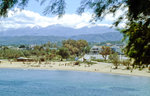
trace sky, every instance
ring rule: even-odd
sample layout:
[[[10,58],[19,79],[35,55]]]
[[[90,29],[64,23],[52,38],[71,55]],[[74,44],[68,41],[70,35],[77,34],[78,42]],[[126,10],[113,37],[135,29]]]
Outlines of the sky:
[[[35,1],[36,0],[29,0],[29,2],[25,9],[20,11],[20,9],[18,8],[14,8],[15,12],[10,10],[7,18],[1,18],[0,29],[0,31],[6,30],[10,28],[15,28],[30,27],[34,27],[38,26],[43,27],[47,27],[47,26],[59,24],[63,26],[75,28],[81,28],[86,26],[89,27],[97,25],[95,26],[106,26],[110,27],[114,21],[119,15],[123,13],[121,10],[118,10],[116,18],[115,16],[114,18],[112,14],[108,14],[100,23],[100,21],[95,23],[95,24],[90,23],[90,21],[92,17],[92,13],[88,12],[83,13],[82,15],[78,15],[76,11],[77,9],[80,5],[80,0],[66,0],[67,5],[66,8],[66,13],[62,18],[58,19],[57,16],[56,16],[49,14],[45,16],[43,13],[45,7],[48,2],[47,2],[41,6],[40,7],[40,3]],[[119,25],[122,26],[120,27],[124,26],[124,23],[123,23]]]
[[[45,7],[48,3],[49,2],[45,2],[47,3],[40,6],[40,3],[35,1],[36,0],[29,0],[29,2],[26,8],[24,9],[28,10],[32,10],[31,11],[39,13],[41,15],[43,15],[43,13],[42,13]],[[67,3],[66,8],[66,13],[71,14],[76,13],[77,8],[80,6],[80,0],[66,0],[66,5]]]

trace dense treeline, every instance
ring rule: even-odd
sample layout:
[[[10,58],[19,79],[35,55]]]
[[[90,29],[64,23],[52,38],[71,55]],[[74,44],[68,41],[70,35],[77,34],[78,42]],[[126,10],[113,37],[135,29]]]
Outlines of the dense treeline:
[[[21,45],[17,48],[14,48],[2,47],[0,51],[0,57],[6,59],[15,59],[19,57],[23,57],[32,58],[40,63],[40,61],[58,60],[69,59],[74,58],[78,56],[84,55],[84,54],[89,52],[90,48],[88,45],[88,42],[84,40],[73,40],[69,39],[71,40],[66,40],[62,41],[62,46],[58,46],[54,43],[47,42],[47,43],[40,45],[36,45],[30,46],[30,47],[25,45]]]

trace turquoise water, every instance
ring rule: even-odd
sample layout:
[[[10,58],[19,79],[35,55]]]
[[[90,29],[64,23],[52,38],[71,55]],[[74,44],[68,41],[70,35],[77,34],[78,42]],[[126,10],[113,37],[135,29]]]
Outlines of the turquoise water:
[[[11,69],[0,69],[0,96],[150,96],[150,78],[145,77],[129,76],[124,76],[100,73],[71,71],[58,71],[38,70],[31,70]]]

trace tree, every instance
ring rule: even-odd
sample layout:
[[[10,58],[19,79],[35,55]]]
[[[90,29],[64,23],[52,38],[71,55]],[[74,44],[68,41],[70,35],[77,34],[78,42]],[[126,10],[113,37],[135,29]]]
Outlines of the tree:
[[[65,40],[61,43],[63,43],[63,47],[67,48],[70,52],[71,55],[77,55],[78,56],[82,54],[83,52],[84,54],[86,50],[85,50],[88,46],[88,42],[85,40],[74,40],[68,39],[70,40]]]
[[[118,69],[118,67],[120,63],[120,61],[119,57],[117,53],[113,53],[115,54],[111,54],[109,57],[109,58],[115,67],[115,69]]]
[[[125,10],[123,9],[127,8],[126,12],[124,12],[124,14],[118,18],[118,21],[122,21],[121,20],[126,18],[127,16],[128,21],[139,20],[143,21],[142,20],[146,21],[150,23],[150,19],[149,14],[150,16],[150,1],[148,0],[81,0],[81,4],[78,10],[78,13],[82,13],[86,10],[84,9],[89,9],[93,10],[94,15],[92,16],[96,19],[102,19],[106,14],[113,13],[115,15],[117,11],[118,10],[120,9]],[[65,13],[66,4],[65,0],[49,0],[49,4],[48,1],[48,0],[37,0],[35,1],[39,1],[41,5],[47,2],[48,6],[45,9],[43,13],[45,14],[49,14],[49,13],[61,16]],[[0,16],[7,16],[8,10],[10,10],[14,8],[14,7],[18,7],[23,9],[28,3],[29,0],[1,0],[0,3]]]
[[[149,37],[150,31],[149,33],[150,27],[150,0],[84,0],[82,3],[80,8],[79,9],[79,13],[83,13],[86,8],[92,9],[94,13],[94,18],[92,19],[96,20],[94,21],[101,20],[108,14],[111,13],[115,15],[116,15],[118,10],[124,10],[124,14],[121,15],[114,23],[115,27],[116,26],[125,20],[126,26],[123,32],[125,37],[126,38],[130,38],[126,40],[128,41],[126,48],[126,53],[129,57],[134,59],[135,61],[134,65],[135,64],[141,65],[144,64],[149,64],[150,62],[148,58],[150,58],[150,50],[148,50],[150,42],[150,35]]]
[[[148,27],[142,24],[144,23],[141,22],[137,23],[135,22],[130,25],[130,28],[127,29],[122,31],[122,32],[126,33],[124,37],[126,37],[123,39],[128,39],[128,42],[126,47],[124,51],[125,51],[125,52],[129,57],[133,58],[135,62],[133,63],[139,65],[146,64],[146,65],[150,64],[150,49],[149,51],[150,47],[150,27]]]
[[[125,67],[126,66],[127,71],[128,70],[132,68],[130,68],[131,64],[131,60],[128,59],[126,60],[121,61],[121,65],[122,63]]]
[[[79,50],[79,51],[78,55],[81,55],[81,53],[85,54],[86,52],[84,51],[88,51],[88,42],[85,40],[79,40],[75,43],[78,43],[76,45]]]
[[[23,53],[25,57],[27,57],[31,56],[31,54],[29,50],[22,50]]]
[[[50,0],[48,1],[50,2],[45,2],[49,0],[36,0],[34,0],[38,2],[39,1],[40,1],[40,3],[41,5],[45,3],[49,4],[45,7],[43,14],[44,12],[45,16],[46,14],[50,14],[50,13],[52,14],[59,15],[60,18],[65,12],[65,9],[66,5],[65,0]],[[13,10],[13,8],[18,7],[21,9],[22,9],[27,5],[29,0],[1,0],[0,3],[0,17],[6,17],[9,10]]]
[[[102,46],[100,53],[103,57],[104,59],[105,61],[107,57],[107,56],[111,54],[111,50],[110,47],[106,46]]]
[[[26,46],[24,45],[20,45],[19,48],[26,48]]]
[[[37,60],[39,63],[40,65],[41,61],[41,58],[42,60],[45,55],[46,54],[44,50],[43,46],[36,45],[36,47],[35,45],[33,51],[32,49],[32,54],[36,56]]]
[[[66,48],[63,47],[59,49],[58,54],[59,55],[63,58],[66,59],[70,56],[69,50]]]
[[[48,60],[51,60],[57,55],[53,53],[49,53],[48,56]]]
[[[84,51],[87,55],[90,51],[91,47],[88,46],[84,48]]]
[[[4,49],[0,51],[2,53],[0,53],[3,58],[6,58],[10,60],[11,59],[16,59],[16,58],[24,56],[23,52],[21,50],[9,49],[5,49],[4,51]]]

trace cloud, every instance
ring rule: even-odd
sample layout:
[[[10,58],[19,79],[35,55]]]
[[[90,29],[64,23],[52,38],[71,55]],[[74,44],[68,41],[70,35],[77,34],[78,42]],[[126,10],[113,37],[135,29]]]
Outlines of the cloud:
[[[84,13],[80,16],[76,14],[66,14],[61,18],[58,19],[57,16],[53,17],[51,17],[43,16],[38,13],[33,12],[28,10],[24,10],[20,11],[20,10],[16,8],[14,13],[14,11],[9,11],[8,16],[7,18],[1,18],[1,26],[3,29],[12,28],[30,27],[38,26],[45,27],[52,25],[59,24],[65,26],[76,28],[79,28],[87,26],[89,27],[91,26],[95,26],[89,22],[91,20],[92,16],[92,14],[88,13]],[[115,19],[115,17],[114,17],[110,14],[106,16],[103,21],[97,23],[94,25],[103,26],[111,26],[112,23]]]

